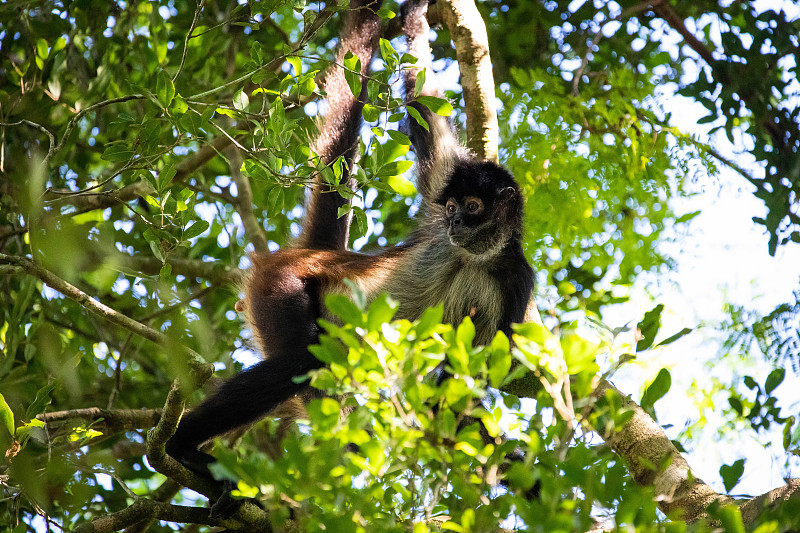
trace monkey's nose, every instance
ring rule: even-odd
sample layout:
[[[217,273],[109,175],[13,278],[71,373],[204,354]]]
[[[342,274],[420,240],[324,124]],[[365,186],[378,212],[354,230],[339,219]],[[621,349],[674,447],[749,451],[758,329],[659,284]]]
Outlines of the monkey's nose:
[[[454,226],[461,226],[463,223],[463,219],[460,215],[456,215],[452,220],[453,227]]]

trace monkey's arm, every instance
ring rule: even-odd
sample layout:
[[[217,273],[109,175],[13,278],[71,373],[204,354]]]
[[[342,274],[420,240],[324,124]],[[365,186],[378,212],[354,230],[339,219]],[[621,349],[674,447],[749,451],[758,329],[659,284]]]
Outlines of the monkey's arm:
[[[433,113],[425,106],[413,100],[418,73],[425,68],[425,82],[420,95],[443,98],[444,94],[438,85],[432,67],[431,51],[428,39],[430,28],[426,17],[428,4],[428,0],[406,0],[402,7],[403,31],[406,36],[409,53],[417,58],[417,63],[404,71],[404,81],[407,105],[415,108],[427,123],[428,129],[421,125],[411,116],[408,121],[411,139],[418,159],[418,189],[427,203],[432,203],[437,200],[449,177],[454,163],[460,159],[471,158],[469,152],[460,144],[451,119]]]
[[[347,83],[343,67],[344,58],[349,50],[360,59],[362,77],[369,75],[372,56],[378,41],[381,26],[379,17],[375,13],[382,5],[382,0],[352,0],[341,31],[335,62],[326,72],[322,86],[327,94],[328,110],[319,123],[319,134],[312,144],[313,149],[321,158],[323,164],[329,165],[340,156],[345,156],[346,168],[340,183],[355,186],[350,177],[353,163],[357,157],[362,111],[366,98],[366,82],[365,78],[360,96],[356,99]],[[302,248],[327,249],[347,249],[351,215],[338,217],[338,209],[349,201],[332,190],[318,175],[315,180],[298,244]]]

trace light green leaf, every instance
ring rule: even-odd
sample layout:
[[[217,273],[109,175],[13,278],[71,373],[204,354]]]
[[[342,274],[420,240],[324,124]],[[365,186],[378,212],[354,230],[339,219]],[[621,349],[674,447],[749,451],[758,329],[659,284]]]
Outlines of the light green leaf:
[[[249,104],[249,98],[242,88],[235,93],[233,97],[233,104],[234,108],[240,111],[244,110]]]
[[[359,58],[350,52],[348,52],[344,58],[344,63],[345,69],[344,73],[346,81],[353,95],[359,96],[361,91],[361,78],[360,74],[361,70],[361,63]]]
[[[0,394],[0,425],[6,429],[10,436],[14,436],[15,429],[14,416],[12,411],[10,407],[5,400],[2,394]]]
[[[387,177],[387,184],[397,193],[403,196],[412,197],[416,194],[416,188],[414,183],[402,176],[396,175]]]
[[[453,111],[453,107],[447,99],[430,96],[421,96],[416,99],[416,101],[425,106],[433,112],[439,115],[447,117],[451,115]]]

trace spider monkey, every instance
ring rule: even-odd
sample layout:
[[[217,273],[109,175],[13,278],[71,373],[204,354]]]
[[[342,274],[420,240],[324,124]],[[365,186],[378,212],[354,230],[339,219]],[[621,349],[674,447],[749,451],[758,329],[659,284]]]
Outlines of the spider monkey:
[[[311,196],[300,237],[293,247],[270,254],[254,254],[244,290],[244,299],[237,303],[237,310],[244,312],[266,359],[225,381],[216,392],[183,417],[167,447],[167,452],[189,469],[206,476],[213,457],[197,449],[199,445],[213,437],[259,420],[280,404],[309,388],[307,384],[293,380],[324,365],[308,351],[308,346],[317,343],[320,330],[318,318],[333,319],[323,303],[326,294],[347,292],[343,281],[350,278],[369,298],[385,291],[400,304],[396,316],[414,321],[428,307],[443,304],[445,321],[456,324],[469,315],[476,326],[475,343],[488,344],[499,330],[509,335],[512,323],[521,322],[534,284],[533,271],[524,256],[521,243],[523,200],[518,184],[507,170],[491,162],[479,160],[459,143],[452,122],[413,100],[417,74],[423,67],[429,72],[421,94],[440,97],[444,94],[432,83],[426,0],[407,0],[402,8],[403,28],[410,52],[419,62],[405,71],[406,102],[420,113],[428,127],[409,119],[410,136],[417,158],[418,188],[422,196],[421,219],[405,243],[368,255],[347,251],[350,220],[337,214],[346,201],[318,179]],[[366,82],[357,98],[350,92],[341,67],[332,66],[322,84],[328,96],[329,111],[322,120],[314,149],[328,165],[344,154],[347,171],[342,181],[351,185],[349,172],[356,160]],[[341,65],[348,49],[361,59],[362,81],[366,76],[382,28],[376,13],[383,0],[352,0],[341,34],[336,64]]]

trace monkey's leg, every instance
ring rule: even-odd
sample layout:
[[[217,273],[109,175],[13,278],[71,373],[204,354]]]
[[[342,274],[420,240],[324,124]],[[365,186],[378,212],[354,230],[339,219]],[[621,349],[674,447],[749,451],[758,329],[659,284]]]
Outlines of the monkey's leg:
[[[310,370],[321,367],[322,363],[306,351],[302,355],[284,354],[267,359],[225,381],[215,393],[183,417],[175,433],[167,444],[166,452],[192,471],[211,477],[207,466],[215,460],[212,456],[198,450],[198,446],[209,439],[241,426],[253,423],[263,417],[276,406],[307,386],[303,383],[294,383],[293,378],[304,375]]]

